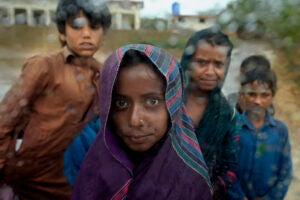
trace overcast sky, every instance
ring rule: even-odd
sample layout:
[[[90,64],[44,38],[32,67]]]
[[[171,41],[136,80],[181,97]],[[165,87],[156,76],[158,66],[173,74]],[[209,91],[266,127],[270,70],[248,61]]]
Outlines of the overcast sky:
[[[180,4],[180,14],[184,14],[189,15],[196,14],[207,11],[207,10],[216,9],[220,9],[225,8],[228,2],[235,1],[233,0],[144,0],[144,7],[141,11],[141,16],[144,17],[164,17],[172,12],[172,3],[177,2]]]

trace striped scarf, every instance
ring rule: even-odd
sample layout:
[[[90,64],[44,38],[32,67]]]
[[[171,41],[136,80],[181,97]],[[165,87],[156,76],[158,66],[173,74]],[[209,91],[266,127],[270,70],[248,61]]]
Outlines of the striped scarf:
[[[93,199],[112,199],[117,200],[126,199],[128,193],[134,194],[134,198],[153,199],[166,199],[166,194],[163,194],[166,190],[177,195],[176,198],[167,192],[168,199],[181,199],[189,195],[195,198],[206,200],[211,199],[211,194],[212,190],[207,168],[195,134],[193,131],[192,123],[186,112],[183,102],[183,93],[182,74],[180,70],[179,64],[174,57],[162,49],[148,44],[131,44],[120,48],[113,52],[104,63],[101,73],[100,86],[100,116],[102,124],[100,132],[90,149],[82,166],[74,189],[72,200]],[[170,126],[166,140],[159,148],[157,155],[152,155],[149,163],[145,164],[147,170],[135,177],[133,171],[133,163],[128,159],[128,155],[116,140],[113,131],[110,127],[108,122],[114,84],[117,78],[120,64],[126,52],[131,49],[136,50],[145,54],[157,68],[165,78],[166,82],[166,86],[165,99],[170,118]],[[167,181],[180,179],[178,183]]]

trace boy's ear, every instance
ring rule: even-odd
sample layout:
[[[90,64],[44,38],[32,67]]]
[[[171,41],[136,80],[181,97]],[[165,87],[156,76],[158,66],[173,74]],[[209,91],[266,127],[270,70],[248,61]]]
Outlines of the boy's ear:
[[[60,33],[59,35],[59,39],[61,42],[65,42],[66,41],[66,37],[65,34]]]

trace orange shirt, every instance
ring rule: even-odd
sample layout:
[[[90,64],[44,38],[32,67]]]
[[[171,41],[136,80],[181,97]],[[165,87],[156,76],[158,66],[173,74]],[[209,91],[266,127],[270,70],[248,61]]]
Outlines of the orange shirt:
[[[92,58],[81,58],[74,56],[66,47],[60,52],[53,55],[41,55],[30,58],[24,65],[19,79],[11,88],[7,93],[0,105],[0,170],[2,171],[4,181],[13,187],[18,194],[24,194],[24,198],[45,199],[50,199],[62,197],[67,199],[70,194],[71,189],[66,179],[63,174],[63,155],[65,150],[71,142],[73,138],[77,135],[86,123],[92,114],[97,114],[99,109],[96,105],[98,102],[98,81],[101,64]],[[17,137],[22,137],[23,140],[19,150],[16,153],[15,146]]]

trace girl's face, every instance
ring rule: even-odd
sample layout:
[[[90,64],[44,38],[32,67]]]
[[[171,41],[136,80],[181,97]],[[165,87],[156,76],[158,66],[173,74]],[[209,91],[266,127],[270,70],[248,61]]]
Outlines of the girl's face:
[[[152,68],[145,64],[142,63],[134,66],[125,66],[120,68],[114,92],[113,94],[112,107],[110,114],[115,130],[119,136],[127,146],[127,147],[133,151],[142,152],[149,150],[154,145],[165,135],[168,129],[169,116],[165,100],[165,84],[162,76]]]
[[[201,42],[198,46],[193,57],[193,60],[191,64],[191,82],[195,88],[205,91],[209,91],[213,90],[216,86],[222,82],[224,78],[226,70],[226,65],[228,48],[220,46],[212,46],[209,44]]]
[[[84,57],[90,57],[94,55],[94,54],[99,48],[104,35],[103,29],[100,25],[95,27],[91,27],[89,21],[85,16],[81,10],[72,21],[71,23],[67,22],[65,26],[65,34],[60,34],[59,36],[61,41],[65,41],[69,49],[74,53],[79,56]]]

